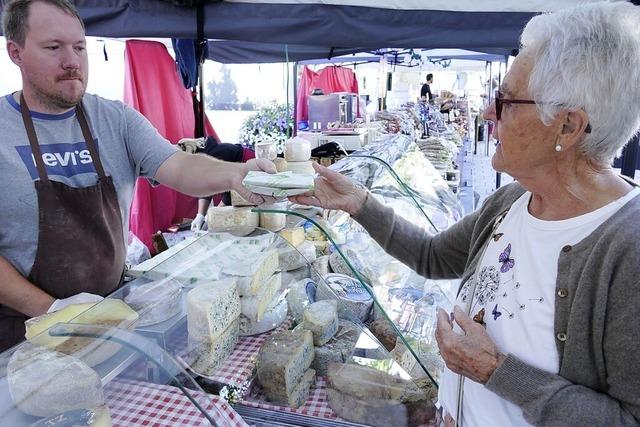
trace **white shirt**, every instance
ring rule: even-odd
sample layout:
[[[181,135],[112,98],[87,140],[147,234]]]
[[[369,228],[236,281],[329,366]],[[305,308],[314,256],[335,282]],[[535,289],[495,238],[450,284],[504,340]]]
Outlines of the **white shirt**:
[[[455,304],[465,309],[473,281],[477,282],[470,317],[478,316],[480,311],[484,309],[484,320],[488,334],[502,353],[511,353],[528,364],[552,373],[559,373],[559,361],[554,332],[554,316],[558,257],[563,246],[576,244],[586,237],[640,192],[640,188],[635,188],[623,197],[589,213],[565,220],[553,221],[540,220],[532,216],[527,209],[532,193],[526,192],[513,205],[502,222],[494,232],[475,276],[469,279],[460,292]],[[528,426],[519,407],[503,399],[479,384],[467,378],[464,382],[463,415],[462,426]],[[455,418],[457,409],[457,391],[458,375],[445,368],[440,386],[439,399],[445,410]],[[456,324],[453,330],[462,333]]]

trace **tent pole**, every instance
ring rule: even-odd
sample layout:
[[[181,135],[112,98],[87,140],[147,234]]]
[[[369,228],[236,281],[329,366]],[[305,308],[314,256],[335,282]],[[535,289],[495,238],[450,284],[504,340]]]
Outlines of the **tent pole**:
[[[206,117],[205,112],[204,89],[203,76],[203,61],[200,61],[198,66],[199,84],[198,83],[199,91],[199,102],[200,106],[199,111],[199,117],[195,118],[200,121],[199,122],[198,130],[202,133],[196,137],[206,137],[205,132],[206,134],[205,117]]]
[[[297,126],[297,117],[298,107],[297,103],[298,95],[298,62],[294,62],[293,65],[293,136],[296,136],[298,131]]]

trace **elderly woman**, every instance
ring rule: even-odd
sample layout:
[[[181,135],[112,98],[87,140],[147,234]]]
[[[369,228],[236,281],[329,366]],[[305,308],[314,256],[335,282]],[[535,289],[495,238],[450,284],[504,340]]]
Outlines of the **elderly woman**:
[[[293,198],[298,202],[347,211],[391,254],[428,278],[462,278],[453,314],[439,310],[436,337],[446,365],[439,396],[450,425],[479,426],[542,425],[546,426],[639,425],[640,419],[640,207],[639,188],[610,169],[612,160],[640,127],[640,8],[626,2],[592,4],[532,18],[522,34],[522,47],[485,117],[494,122],[500,142],[492,159],[494,169],[513,175],[517,182],[497,190],[479,209],[439,235],[431,236],[402,218],[341,175],[318,166],[315,194]]]

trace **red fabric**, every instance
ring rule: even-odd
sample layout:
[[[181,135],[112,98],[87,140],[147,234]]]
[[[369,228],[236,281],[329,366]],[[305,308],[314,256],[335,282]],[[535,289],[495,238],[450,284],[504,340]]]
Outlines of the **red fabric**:
[[[125,52],[125,79],[124,102],[142,113],[154,126],[159,132],[173,144],[186,137],[194,137],[195,122],[191,92],[184,88],[176,71],[176,64],[163,43],[149,41],[127,40]],[[164,230],[173,223],[178,222],[183,218],[193,218],[197,211],[197,199],[177,192],[165,186],[152,187],[146,179],[138,179],[130,214],[130,230],[153,251],[151,235],[158,230]],[[206,133],[219,139],[207,118],[205,129]]]
[[[326,67],[317,73],[305,66],[303,70],[299,83],[297,105],[297,113],[296,122],[308,120],[308,106],[307,99],[314,89],[322,89],[324,94],[328,94],[338,92],[348,92],[358,94],[359,91],[357,79],[355,73],[349,68],[334,66]]]

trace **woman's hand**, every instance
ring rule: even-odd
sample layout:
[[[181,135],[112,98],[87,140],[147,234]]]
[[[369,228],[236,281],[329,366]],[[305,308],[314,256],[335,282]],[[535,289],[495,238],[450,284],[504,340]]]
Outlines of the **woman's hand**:
[[[457,305],[454,309],[454,319],[466,334],[461,335],[453,331],[453,327],[448,315],[443,309],[439,308],[437,314],[438,322],[435,336],[442,356],[448,368],[454,372],[481,384],[485,384],[493,373],[503,362],[506,356],[500,353],[498,349],[488,335],[484,327],[467,316]]]
[[[301,195],[289,197],[289,200],[302,205],[318,206],[327,209],[343,210],[353,216],[361,209],[367,198],[367,190],[357,186],[348,178],[338,173],[316,163],[311,163],[319,176],[315,179],[314,192]]]

